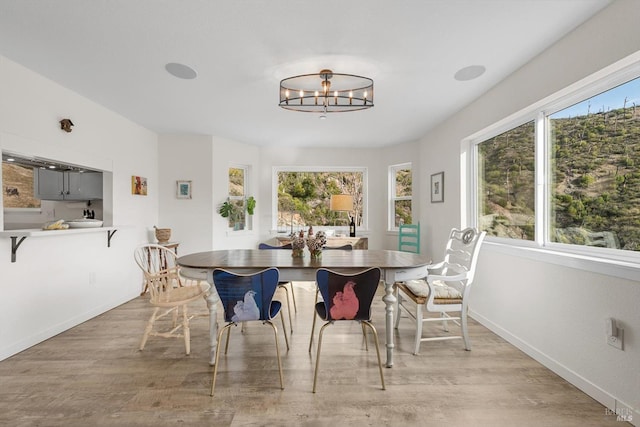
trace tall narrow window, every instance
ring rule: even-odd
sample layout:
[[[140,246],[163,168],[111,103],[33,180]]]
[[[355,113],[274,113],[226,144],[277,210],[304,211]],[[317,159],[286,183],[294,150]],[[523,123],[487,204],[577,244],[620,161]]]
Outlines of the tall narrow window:
[[[404,164],[389,166],[389,179],[390,205],[389,226],[390,230],[397,230],[401,224],[412,224],[412,171],[410,162]]]
[[[494,236],[527,240],[534,240],[535,222],[535,131],[534,122],[528,122],[478,144],[478,216],[479,228]]]
[[[238,166],[229,168],[229,179],[228,202],[231,206],[229,218],[229,226],[235,230],[243,230],[250,227],[247,226],[246,203],[247,179],[247,167],[242,167]]]

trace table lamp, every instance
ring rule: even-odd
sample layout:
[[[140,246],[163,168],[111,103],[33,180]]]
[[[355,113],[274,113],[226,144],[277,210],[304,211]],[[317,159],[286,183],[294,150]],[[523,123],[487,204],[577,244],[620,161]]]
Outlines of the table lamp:
[[[349,212],[353,210],[353,197],[348,194],[337,194],[331,195],[330,204],[330,210],[332,211],[345,212]]]

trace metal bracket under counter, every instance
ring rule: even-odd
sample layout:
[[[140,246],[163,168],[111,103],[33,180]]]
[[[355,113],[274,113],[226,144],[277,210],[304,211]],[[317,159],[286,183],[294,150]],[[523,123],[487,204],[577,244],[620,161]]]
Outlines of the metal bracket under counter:
[[[83,234],[107,231],[107,247],[111,246],[111,240],[117,229],[116,227],[96,227],[94,228],[78,228],[62,230],[46,230],[28,229],[4,231],[0,231],[0,237],[9,237],[11,240],[11,261],[12,263],[16,262],[17,255],[17,251],[20,246],[27,237],[44,237],[74,234]]]

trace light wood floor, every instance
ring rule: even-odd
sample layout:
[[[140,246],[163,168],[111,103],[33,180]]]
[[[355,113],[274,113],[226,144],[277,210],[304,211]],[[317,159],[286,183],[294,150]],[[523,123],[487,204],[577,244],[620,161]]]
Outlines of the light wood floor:
[[[191,356],[185,356],[183,342],[178,339],[150,338],[144,351],[138,351],[139,341],[151,309],[145,297],[140,297],[0,363],[0,425],[15,426],[300,426],[588,426],[625,425],[606,413],[604,407],[474,321],[470,321],[471,352],[464,351],[460,340],[423,344],[421,356],[413,356],[411,322],[405,318],[397,334],[394,368],[384,369],[387,391],[381,391],[374,350],[365,353],[360,326],[354,322],[327,327],[317,393],[311,393],[315,358],[307,353],[314,293],[312,283],[298,282],[295,287],[298,306],[290,352],[285,352],[282,340],[285,391],[280,391],[272,331],[267,325],[251,324],[244,334],[234,327],[228,356],[222,354],[215,398],[209,397],[212,369],[208,364],[208,322],[204,318],[192,320]],[[376,297],[374,322],[384,343],[384,304]]]

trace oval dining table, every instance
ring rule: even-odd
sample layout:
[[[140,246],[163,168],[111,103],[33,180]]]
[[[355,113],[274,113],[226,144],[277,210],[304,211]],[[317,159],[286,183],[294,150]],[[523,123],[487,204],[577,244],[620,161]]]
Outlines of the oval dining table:
[[[335,271],[351,273],[372,267],[379,267],[383,273],[385,293],[382,299],[385,304],[386,367],[391,367],[393,363],[394,342],[393,338],[395,297],[393,293],[393,282],[426,277],[429,261],[426,257],[412,253],[387,250],[325,250],[319,259],[313,259],[305,249],[305,256],[301,258],[293,258],[291,250],[231,249],[229,250],[218,250],[188,254],[178,258],[177,262],[181,267],[181,274],[191,279],[206,280],[210,283],[213,291],[207,296],[207,304],[210,314],[210,366],[215,363],[217,328],[217,308],[219,300],[213,281],[213,269],[220,268],[242,273],[249,273],[272,267],[278,268],[281,281],[314,281],[317,268],[327,268]]]

